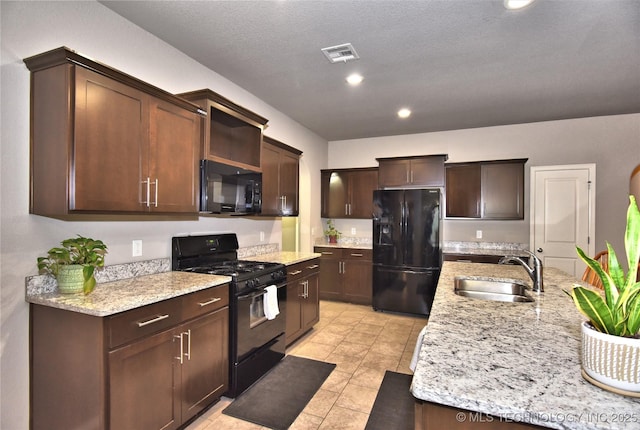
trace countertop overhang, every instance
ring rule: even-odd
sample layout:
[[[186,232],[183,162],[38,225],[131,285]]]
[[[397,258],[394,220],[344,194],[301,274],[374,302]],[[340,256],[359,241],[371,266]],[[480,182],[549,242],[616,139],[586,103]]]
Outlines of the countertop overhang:
[[[529,293],[537,299],[530,303],[505,303],[466,298],[454,294],[454,280],[456,276],[481,276],[517,279],[532,284],[523,267],[517,266],[473,263],[445,262],[440,277],[433,306],[419,353],[419,357],[411,387],[412,394],[418,399],[513,420],[559,429],[614,428],[640,428],[640,400],[611,393],[594,386],[582,378],[580,371],[580,324],[584,319],[564,292],[580,281],[557,269],[544,268],[545,292],[540,295]]]

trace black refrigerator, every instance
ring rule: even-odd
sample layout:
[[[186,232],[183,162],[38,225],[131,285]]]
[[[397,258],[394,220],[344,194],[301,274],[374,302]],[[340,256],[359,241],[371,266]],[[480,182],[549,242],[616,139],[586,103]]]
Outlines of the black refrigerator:
[[[440,205],[441,193],[440,189],[406,189],[402,190],[374,190],[373,235],[373,310],[400,312],[429,316],[442,264],[441,241],[441,214]]]

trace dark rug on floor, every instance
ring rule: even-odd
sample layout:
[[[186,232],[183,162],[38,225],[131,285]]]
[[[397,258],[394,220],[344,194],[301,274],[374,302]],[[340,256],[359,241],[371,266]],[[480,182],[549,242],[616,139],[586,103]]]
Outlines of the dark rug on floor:
[[[412,375],[398,373],[387,370],[377,395],[365,429],[366,430],[390,430],[388,429],[400,430],[405,429],[410,430],[414,430],[414,410],[415,400],[410,391],[410,387]]]
[[[223,410],[224,414],[248,421],[277,430],[286,430],[294,421],[337,365],[295,356],[286,356],[278,365],[232,402],[228,407]]]

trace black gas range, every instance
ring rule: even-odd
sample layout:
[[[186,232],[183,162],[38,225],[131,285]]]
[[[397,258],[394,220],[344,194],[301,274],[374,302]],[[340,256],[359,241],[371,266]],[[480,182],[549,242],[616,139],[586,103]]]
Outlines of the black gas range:
[[[231,277],[230,289],[229,354],[229,388],[225,395],[229,397],[236,397],[279,362],[285,355],[286,291],[286,270],[284,265],[279,263],[238,260],[237,255],[238,246],[237,235],[229,233],[223,234],[172,237],[172,270],[176,270],[227,276]],[[266,310],[269,290],[273,290],[277,295],[277,307],[279,312],[276,316]],[[273,285],[274,289],[267,289]]]

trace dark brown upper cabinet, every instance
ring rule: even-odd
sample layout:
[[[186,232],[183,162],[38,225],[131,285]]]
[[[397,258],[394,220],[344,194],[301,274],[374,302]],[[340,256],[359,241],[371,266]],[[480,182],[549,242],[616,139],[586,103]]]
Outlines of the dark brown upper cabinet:
[[[440,155],[435,155],[408,157],[384,158],[377,158],[379,165],[378,180],[379,188],[414,187],[444,187],[445,179],[444,164],[447,159],[447,155],[442,154]]]
[[[264,135],[262,146],[262,215],[277,216],[297,216],[299,212],[299,159],[302,152],[270,137]]]
[[[373,210],[373,191],[378,188],[378,168],[356,168],[352,169],[321,170],[321,216],[325,218],[352,218],[371,219]]]
[[[524,166],[527,159],[507,160],[487,161],[464,163],[450,163],[446,165],[446,217],[451,218],[470,218],[504,220],[524,219]]]
[[[263,132],[268,120],[257,114],[238,105],[210,89],[202,89],[194,91],[178,94],[178,96],[199,105],[202,109],[208,113],[208,117],[203,120],[203,140],[201,158],[215,161],[253,171],[261,171],[261,148]]]
[[[128,214],[137,213],[196,214],[198,210],[199,152],[201,111],[197,106],[110,67],[86,58],[67,48],[63,47],[23,60],[31,72],[31,106],[30,213],[59,218],[83,214]]]

